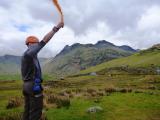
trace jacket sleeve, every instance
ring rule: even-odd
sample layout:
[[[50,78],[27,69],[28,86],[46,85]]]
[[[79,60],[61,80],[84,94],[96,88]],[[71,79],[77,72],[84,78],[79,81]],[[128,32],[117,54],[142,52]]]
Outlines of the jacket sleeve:
[[[31,56],[33,56],[37,55],[42,48],[47,44],[42,40],[42,41],[38,43],[39,44],[35,46],[28,50],[27,54]]]

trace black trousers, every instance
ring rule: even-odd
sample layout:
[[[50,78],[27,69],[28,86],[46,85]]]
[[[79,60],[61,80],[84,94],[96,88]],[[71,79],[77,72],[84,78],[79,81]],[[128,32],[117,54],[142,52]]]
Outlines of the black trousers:
[[[43,95],[42,93],[35,95],[34,95],[32,90],[33,86],[34,83],[32,82],[24,82],[23,87],[24,103],[24,109],[23,120],[40,120],[42,115],[43,103]]]

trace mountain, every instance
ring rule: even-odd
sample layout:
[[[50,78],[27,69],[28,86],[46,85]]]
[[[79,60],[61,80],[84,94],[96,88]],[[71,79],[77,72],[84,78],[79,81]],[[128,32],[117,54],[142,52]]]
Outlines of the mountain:
[[[134,49],[129,46],[125,45],[118,47],[124,50],[133,52],[137,52],[138,51]]]
[[[146,75],[149,71],[151,73],[160,72],[160,44],[157,44],[148,49],[144,50],[142,50],[130,56],[117,59],[106,62],[103,63],[87,69],[80,72],[79,74],[86,74],[94,72],[111,72],[112,70],[116,70],[116,74],[118,70],[119,71],[123,71],[128,72],[137,73],[137,74],[141,72],[142,73],[146,73]]]
[[[2,56],[0,56],[0,74],[9,73],[13,74],[14,73],[19,73],[20,65],[20,58],[22,57],[18,56],[6,55]]]
[[[62,51],[53,58],[51,59],[45,64],[43,69],[45,73],[47,73],[59,75],[64,76],[62,75],[67,75],[76,73],[89,67],[94,66],[101,63],[112,60],[113,59],[124,57],[131,55],[137,51],[128,46],[117,46],[112,43],[102,40],[103,41],[99,41],[95,44],[84,44],[76,43],[70,46],[68,45],[66,45]]]
[[[3,55],[5,56],[0,56],[0,74],[19,74],[20,73],[21,61],[21,56],[7,55]],[[40,58],[40,64],[43,64],[46,59],[47,58]]]

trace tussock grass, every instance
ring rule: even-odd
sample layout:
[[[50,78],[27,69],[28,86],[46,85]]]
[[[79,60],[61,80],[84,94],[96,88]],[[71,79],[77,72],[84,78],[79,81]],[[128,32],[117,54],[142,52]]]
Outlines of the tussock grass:
[[[9,97],[8,103],[6,107],[8,109],[12,109],[18,107],[20,107],[23,103],[23,97],[11,97],[10,99]]]

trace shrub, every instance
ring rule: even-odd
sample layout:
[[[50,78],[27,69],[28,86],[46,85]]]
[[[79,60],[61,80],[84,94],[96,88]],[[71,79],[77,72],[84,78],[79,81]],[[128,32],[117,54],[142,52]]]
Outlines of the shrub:
[[[73,91],[68,89],[65,91],[67,94],[71,94],[72,92]]]
[[[132,92],[132,89],[130,88],[128,88],[128,92]]]
[[[154,86],[149,86],[148,89],[155,90],[157,88]]]
[[[91,95],[92,97],[96,97],[97,96],[97,92],[92,92]]]
[[[52,95],[48,95],[47,98],[47,103],[52,104],[56,104],[58,108],[65,107],[67,107],[67,109],[70,105],[70,99],[68,97],[55,95],[56,94],[50,94]]]
[[[7,104],[6,108],[9,109],[15,108],[21,106],[23,103],[23,98],[21,97],[13,97],[8,100],[8,104]]]
[[[67,93],[64,91],[60,92],[59,91],[58,95],[63,96],[69,97],[68,93]]]
[[[105,94],[105,92],[103,91],[98,91],[97,94],[99,96],[104,96]]]
[[[12,112],[14,113],[9,113],[5,116],[0,118],[0,120],[22,120],[22,118],[23,114],[20,112]]]
[[[55,94],[51,94],[46,96],[46,101],[48,104],[52,104],[55,103],[55,102],[57,98]]]
[[[116,92],[127,93],[132,92],[132,89],[130,88],[118,88],[117,87]]]
[[[58,108],[65,107],[69,108],[70,104],[70,99],[69,98],[60,96],[59,98],[58,96],[56,103]]]
[[[119,92],[123,93],[127,93],[128,90],[126,88],[122,88],[118,90],[120,91]]]
[[[140,90],[136,90],[133,92],[138,93],[144,93],[144,91]]]
[[[116,89],[114,88],[105,88],[105,92],[112,93],[112,92],[116,92]]]
[[[72,94],[71,92],[69,95],[69,98],[73,98],[74,96],[73,92]]]
[[[89,93],[85,92],[84,92],[83,96],[87,97],[88,95],[89,97]]]
[[[89,88],[88,87],[87,92],[91,94],[96,92],[96,90],[91,88]]]
[[[75,89],[76,94],[79,93],[83,92],[84,90],[80,88],[76,88],[78,89]]]

